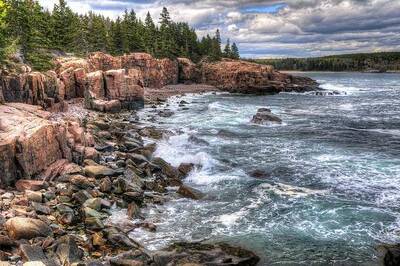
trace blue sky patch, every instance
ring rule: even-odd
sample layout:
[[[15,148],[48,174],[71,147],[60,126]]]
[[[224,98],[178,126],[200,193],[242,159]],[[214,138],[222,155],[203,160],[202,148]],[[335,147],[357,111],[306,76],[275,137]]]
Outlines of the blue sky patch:
[[[283,3],[279,3],[281,4],[277,4],[265,6],[257,6],[242,8],[241,11],[245,13],[269,13],[273,14],[278,12],[283,8],[287,6],[287,4]]]

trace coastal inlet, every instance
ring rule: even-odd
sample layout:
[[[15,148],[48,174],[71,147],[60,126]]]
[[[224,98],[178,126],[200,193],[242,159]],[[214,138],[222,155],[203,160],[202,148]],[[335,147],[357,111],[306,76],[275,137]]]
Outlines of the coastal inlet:
[[[179,240],[189,241],[200,240],[222,241],[240,245],[256,252],[262,259],[260,265],[319,265],[327,263],[337,265],[376,265],[378,261],[377,247],[382,243],[395,243],[399,241],[400,181],[400,76],[393,74],[332,73],[299,73],[316,79],[328,93],[323,95],[313,92],[303,94],[286,93],[270,96],[246,96],[221,93],[199,96],[189,95],[182,98],[174,98],[162,107],[146,109],[139,115],[144,119],[176,134],[172,137],[158,141],[155,155],[163,158],[175,166],[185,163],[192,163],[199,166],[185,179],[185,183],[207,194],[203,200],[177,199],[160,206],[149,206],[145,212],[146,219],[157,224],[157,234],[142,230],[133,232],[132,236],[148,248],[157,249]],[[250,122],[257,109],[267,107],[282,120],[282,124],[258,125]],[[169,109],[169,115],[152,120],[160,109]],[[113,218],[118,219],[121,213],[117,209]]]

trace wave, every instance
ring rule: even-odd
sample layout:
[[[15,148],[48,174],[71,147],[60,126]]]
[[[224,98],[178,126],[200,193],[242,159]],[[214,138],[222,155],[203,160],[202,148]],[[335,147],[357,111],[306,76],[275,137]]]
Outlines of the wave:
[[[361,90],[361,89],[356,87],[341,85],[343,84],[338,84],[327,83],[319,85],[321,88],[328,91],[337,92],[344,94],[351,94],[354,92],[362,91]]]
[[[157,143],[157,148],[154,154],[155,157],[160,157],[164,159],[172,165],[176,167],[183,163],[191,163],[195,165],[200,165],[206,169],[211,168],[215,164],[213,158],[207,153],[202,151],[193,153],[188,147],[191,145],[189,139],[190,135],[185,133],[180,135],[172,136],[167,139],[164,139],[158,142]]]

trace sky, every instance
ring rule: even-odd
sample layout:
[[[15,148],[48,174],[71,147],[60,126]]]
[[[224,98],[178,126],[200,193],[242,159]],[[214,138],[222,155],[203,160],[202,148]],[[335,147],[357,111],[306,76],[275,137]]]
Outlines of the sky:
[[[121,15],[125,9],[134,9],[140,18],[144,18],[148,10],[156,22],[163,6],[167,7],[174,21],[185,21],[195,28],[200,37],[209,34],[213,34],[219,28],[224,42],[228,39],[237,43],[242,57],[251,58],[311,57],[347,53],[390,51],[400,51],[400,0],[235,0],[90,0],[67,0],[68,5],[75,11],[82,14],[91,11],[115,18]],[[46,8],[51,9],[57,0],[38,0]]]

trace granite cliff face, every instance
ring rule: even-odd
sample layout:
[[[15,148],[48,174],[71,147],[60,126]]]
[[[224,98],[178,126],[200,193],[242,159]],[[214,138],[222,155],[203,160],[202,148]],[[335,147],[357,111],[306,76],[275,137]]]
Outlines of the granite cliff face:
[[[98,160],[98,156],[96,151],[93,147],[94,143],[93,137],[82,128],[78,121],[70,120],[54,121],[50,119],[52,114],[44,110],[39,106],[30,105],[21,103],[0,104],[0,188],[14,184],[19,179],[29,179],[41,173],[58,160],[65,159],[70,162],[82,163],[84,159],[91,159]]]
[[[276,71],[270,66],[261,65],[244,61],[243,61],[225,59],[219,62],[207,63],[202,63],[197,66],[198,72],[200,74],[190,74],[185,78],[187,78],[199,83],[204,83],[215,86],[220,89],[231,92],[255,94],[262,94],[277,93],[285,91],[294,91],[301,92],[318,89],[318,84],[314,80],[304,77],[297,77]],[[186,68],[188,73],[194,73],[188,69],[193,68],[188,64]]]

